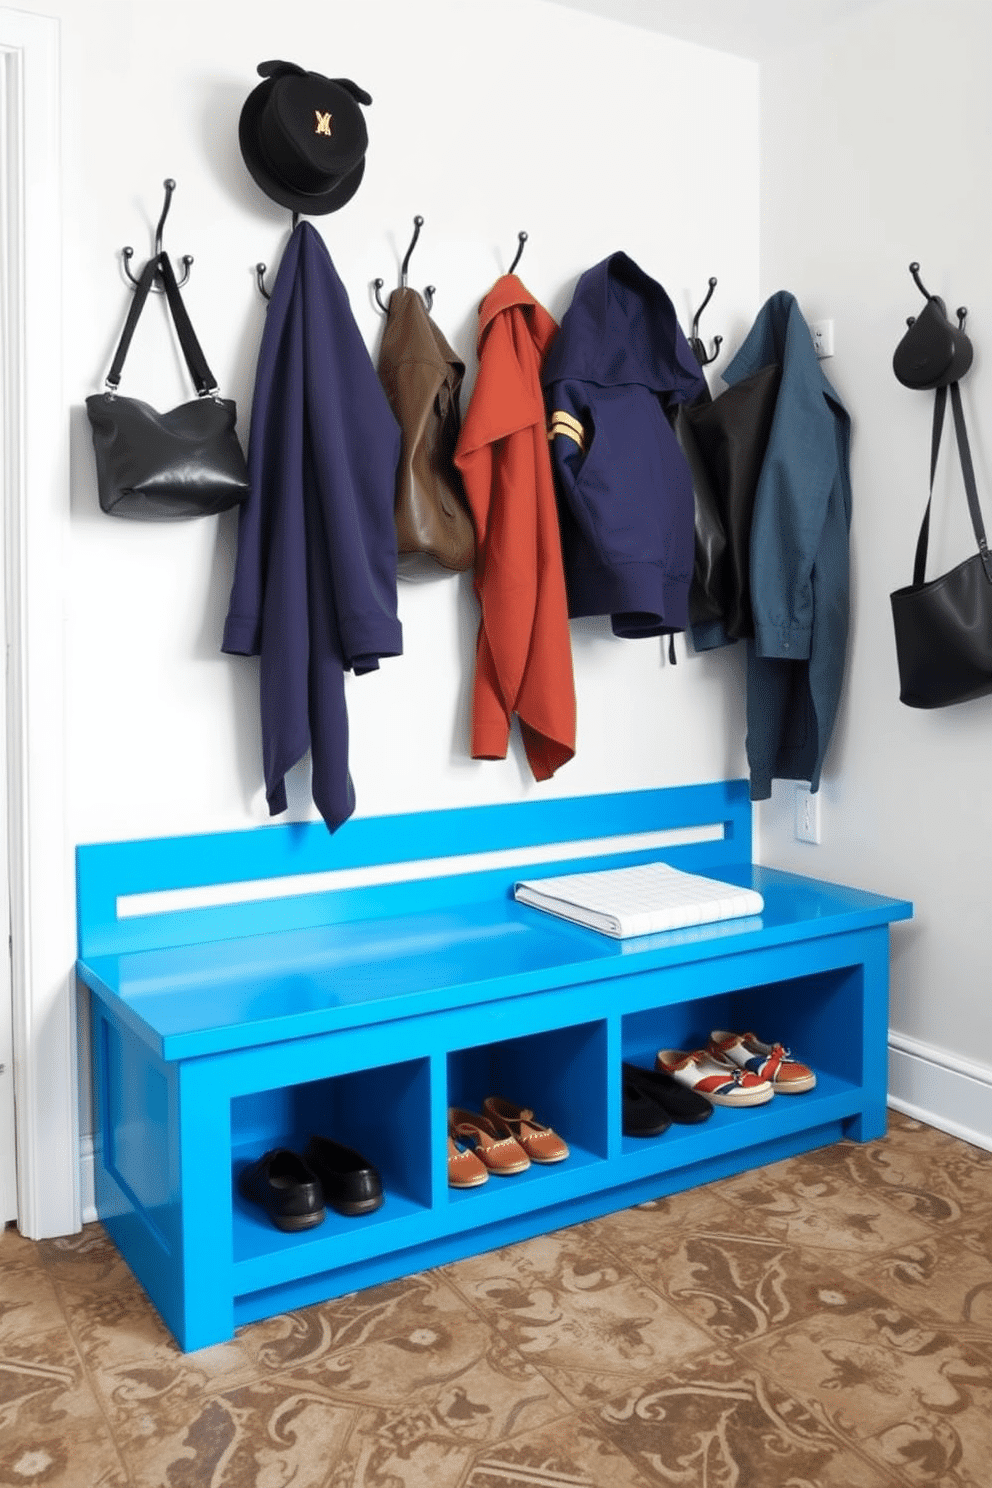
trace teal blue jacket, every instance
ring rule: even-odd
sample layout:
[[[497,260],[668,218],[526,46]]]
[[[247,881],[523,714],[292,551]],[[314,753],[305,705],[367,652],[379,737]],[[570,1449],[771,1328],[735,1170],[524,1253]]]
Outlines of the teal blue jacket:
[[[840,699],[848,634],[851,495],[849,467],[850,417],[823,371],[795,297],[781,290],[764,304],[746,340],[722,376],[732,386],[774,362],[781,366],[781,383],[755,494],[750,537],[750,581],[755,637],[747,642],[747,749],[753,800],[768,798],[773,778],[808,781],[816,791]]]

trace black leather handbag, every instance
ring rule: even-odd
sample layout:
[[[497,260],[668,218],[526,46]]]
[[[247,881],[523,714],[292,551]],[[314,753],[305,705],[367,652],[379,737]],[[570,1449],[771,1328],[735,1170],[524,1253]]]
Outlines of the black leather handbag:
[[[945,574],[926,583],[925,573],[934,478],[947,398],[947,386],[938,387],[935,397],[931,454],[930,493],[917,544],[912,584],[890,594],[900,679],[900,700],[911,708],[938,708],[992,693],[992,560],[987,545],[958,383],[949,385],[954,423],[963,476],[978,552]]]
[[[214,514],[243,502],[248,492],[248,472],[235,430],[236,410],[233,400],[222,399],[192,328],[169,259],[164,253],[148,261],[140,277],[104,391],[85,399],[95,449],[100,506],[109,515],[143,521],[175,521]],[[186,363],[197,390],[198,398],[162,414],[140,400],[118,394],[122,366],[155,276],[161,279]]]

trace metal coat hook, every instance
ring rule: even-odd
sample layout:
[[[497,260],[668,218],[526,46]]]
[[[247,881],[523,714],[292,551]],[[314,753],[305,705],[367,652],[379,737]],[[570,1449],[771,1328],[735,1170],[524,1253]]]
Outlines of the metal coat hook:
[[[909,271],[919,290],[928,301],[934,298],[924,285],[920,277],[920,262],[914,261],[909,264]],[[956,314],[958,322],[958,329],[964,331],[965,323],[968,313],[967,307],[962,306],[957,309]],[[911,326],[915,323],[916,317],[910,315],[907,319],[907,326]]]
[[[410,259],[424,223],[423,215],[417,214],[414,218],[414,232],[401,265],[400,287],[407,288],[408,270]],[[383,313],[388,313],[388,304],[383,302],[380,293],[384,285],[384,280],[378,276],[373,282],[373,292],[377,304]],[[436,286],[429,285],[424,288],[423,295],[428,312],[431,312]]]
[[[920,264],[914,261],[909,264],[909,271],[926,304],[917,317],[907,317],[907,329],[895,349],[892,361],[893,371],[898,381],[910,389],[940,389],[959,382],[972,365],[974,349],[965,328],[968,312],[967,306],[959,306],[954,314],[949,313],[941,296],[930,292],[920,278]]]
[[[518,245],[516,253],[512,262],[507,272],[511,274],[515,271],[516,267],[520,260],[523,252],[524,246],[529,236],[525,230],[518,232]]]
[[[414,218],[414,232],[401,265],[401,287],[407,287],[408,268],[410,259],[419,237],[424,221],[423,216],[418,214]]]
[[[704,299],[696,311],[693,319],[690,339],[690,343],[693,353],[701,367],[709,364],[715,360],[718,355],[723,338],[717,334],[713,339],[713,350],[711,355],[707,355],[705,347],[698,334],[699,321],[702,313],[711,299],[718,282],[716,276],[711,276],[708,281],[708,290]]]
[[[170,208],[172,196],[176,186],[175,180],[167,177],[164,182],[165,198],[163,208],[155,232],[155,258],[162,254],[162,241],[164,224]],[[122,266],[125,277],[135,288],[139,281],[131,272],[129,265],[135,250],[130,246],[125,246],[122,250]],[[183,267],[182,275],[177,282],[179,287],[185,285],[189,277],[190,268],[194,260],[191,255],[184,255],[181,260]],[[158,293],[164,293],[164,288],[159,286],[153,281],[151,288]]]
[[[919,275],[920,263],[915,261],[910,263],[909,270],[914,281],[925,299],[929,300],[933,297],[923,284]]]
[[[266,290],[264,282],[264,276],[267,271],[267,265],[263,262],[258,262],[255,267],[256,280],[258,289],[263,298],[267,301],[271,298],[269,291]],[[299,221],[299,213],[296,211],[292,211],[292,230],[295,230]]]

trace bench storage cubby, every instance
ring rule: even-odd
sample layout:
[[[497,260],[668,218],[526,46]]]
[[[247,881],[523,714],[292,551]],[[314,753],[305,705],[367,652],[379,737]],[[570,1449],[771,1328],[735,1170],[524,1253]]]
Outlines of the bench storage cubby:
[[[849,1137],[867,1141],[885,1129],[889,923],[910,916],[911,904],[753,865],[747,783],[735,782],[354,820],[332,837],[320,822],[205,836],[93,845],[77,849],[80,978],[91,991],[97,1208],[102,1221],[184,1350],[231,1338],[236,1326]],[[716,1026],[782,1040],[817,1071],[815,1090],[744,1111],[717,1109],[706,1123],[636,1140],[621,1131],[621,1062],[652,1064],[658,1047],[697,1048]],[[516,879],[654,860],[759,889],[766,902],[763,916],[617,942],[519,904],[511,896]],[[361,1150],[381,1171],[386,1201],[373,1215],[347,1219],[329,1208],[322,1226],[284,1234],[237,1191],[240,1168],[274,1146],[300,1150],[315,1131]],[[569,1160],[462,1191],[447,1185],[447,1108],[476,1109],[492,1093],[531,1107],[570,1144]]]

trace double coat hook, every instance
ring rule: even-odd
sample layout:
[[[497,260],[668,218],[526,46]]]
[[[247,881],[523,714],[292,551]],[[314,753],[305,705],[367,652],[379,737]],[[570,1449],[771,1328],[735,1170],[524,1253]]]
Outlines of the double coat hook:
[[[909,263],[909,271],[916,285],[927,301],[935,298],[925,287],[920,276],[920,264],[917,260]],[[956,311],[959,329],[963,331],[968,312],[967,307],[961,306]],[[907,317],[907,326],[914,325],[916,317]]]
[[[425,219],[419,214],[414,217],[414,232],[401,265],[400,288],[407,287],[408,270],[410,259],[417,242]],[[380,292],[385,284],[383,278],[377,277],[373,282],[373,292],[377,305],[383,313],[388,313],[388,304],[383,302]],[[428,312],[432,309],[434,295],[436,291],[435,286],[429,285],[424,288],[423,294]]]
[[[708,281],[708,290],[704,299],[696,311],[693,318],[690,339],[691,348],[696,359],[700,366],[704,367],[714,361],[718,355],[723,338],[718,335],[714,336],[712,354],[707,355],[704,343],[700,339],[698,330],[701,314],[711,299],[718,282],[716,276],[711,276]]]
[[[175,179],[168,178],[164,181],[165,197],[163,208],[155,232],[155,243],[154,252],[157,259],[162,253],[162,241],[164,224],[170,208],[172,196],[176,186]],[[122,267],[125,276],[132,286],[137,287],[139,281],[130,270],[130,261],[134,254],[134,249],[130,246],[125,246],[122,250]],[[182,275],[176,280],[180,288],[188,281],[190,267],[195,259],[190,255],[184,255],[181,260],[183,266]],[[164,289],[153,281],[151,287],[156,293],[164,293]],[[156,273],[155,279],[161,277]]]

